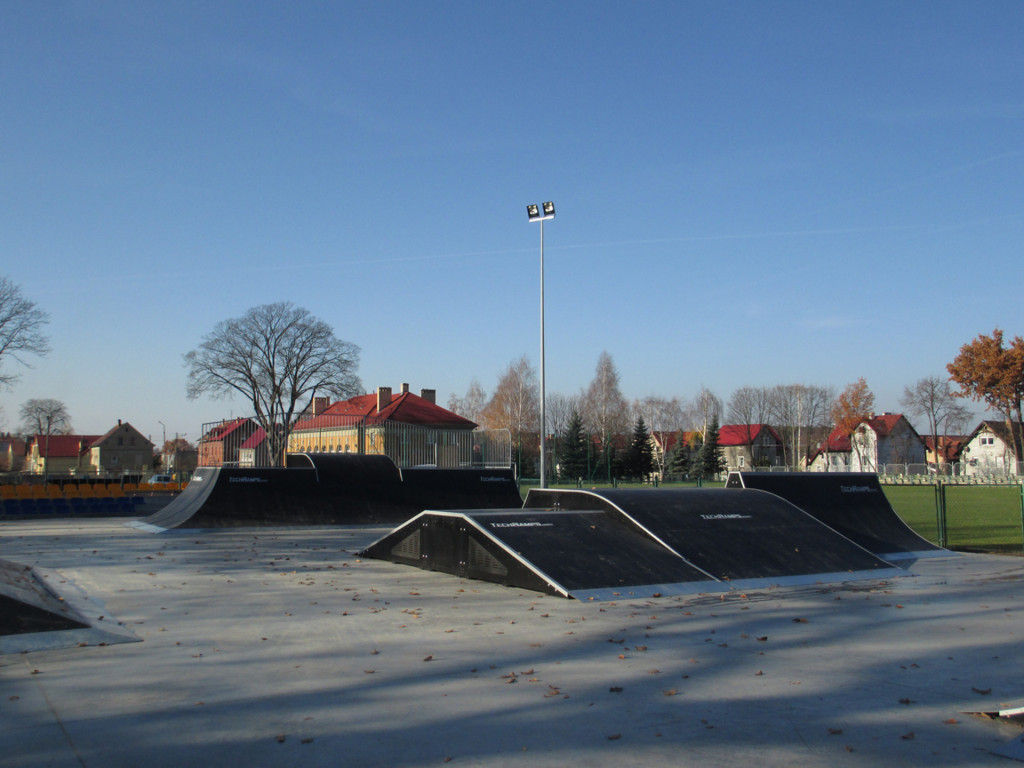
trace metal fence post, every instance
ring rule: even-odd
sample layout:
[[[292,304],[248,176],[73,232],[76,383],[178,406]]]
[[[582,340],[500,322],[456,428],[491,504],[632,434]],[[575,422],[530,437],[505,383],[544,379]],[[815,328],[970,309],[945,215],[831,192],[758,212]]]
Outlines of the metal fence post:
[[[1021,528],[1022,532],[1022,551],[1024,551],[1024,480],[1020,480],[1018,484],[1020,491]]]
[[[945,486],[938,478],[935,487],[937,525],[938,545],[944,548],[947,546],[947,533],[946,528],[947,518]]]

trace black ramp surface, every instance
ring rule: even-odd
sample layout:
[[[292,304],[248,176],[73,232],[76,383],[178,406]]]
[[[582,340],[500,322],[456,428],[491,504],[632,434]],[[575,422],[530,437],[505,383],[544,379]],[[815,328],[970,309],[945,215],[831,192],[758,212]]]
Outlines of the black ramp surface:
[[[825,524],[872,552],[887,559],[944,554],[948,552],[918,535],[899,518],[886,497],[875,473],[731,473],[728,483],[729,488],[745,487],[770,492],[790,502]]]
[[[198,469],[193,479],[179,497],[162,510],[140,521],[143,526],[170,528],[183,525],[194,528],[271,525],[308,525],[397,523],[413,517],[420,509],[406,499],[398,469],[388,457],[359,455],[295,454],[288,457],[289,467],[257,468],[229,467]]]
[[[859,572],[877,572],[880,577],[892,575],[893,571],[889,564],[781,498],[763,491],[718,489],[638,490],[609,489],[597,492],[577,491],[530,491],[526,503],[530,507],[556,507],[563,510],[599,507],[624,514],[695,566],[722,580],[790,580],[796,578]]]
[[[468,510],[460,512],[426,511],[370,546],[361,554],[464,577],[488,580],[507,585],[566,595],[578,591],[601,589],[626,589],[642,585],[691,584],[690,593],[722,586],[614,514],[592,510],[564,512],[510,509],[502,510]]]
[[[389,456],[376,455],[305,453],[287,455],[288,467],[247,468],[241,467],[199,468],[191,481],[177,498],[160,511],[133,524],[146,530],[164,530],[176,527],[207,528],[238,526],[286,525],[385,524],[404,522],[427,508],[456,509],[518,507],[522,504],[512,470],[418,468],[400,472]]]
[[[476,512],[468,514],[478,525],[570,592],[579,590],[669,583],[714,581],[708,575],[667,550],[655,541],[603,511],[551,512],[524,510],[486,513]]]
[[[401,470],[401,478],[407,497],[414,506],[418,507],[417,512],[428,509],[435,510],[516,508],[522,507],[522,500],[512,469],[458,469],[412,468]]]

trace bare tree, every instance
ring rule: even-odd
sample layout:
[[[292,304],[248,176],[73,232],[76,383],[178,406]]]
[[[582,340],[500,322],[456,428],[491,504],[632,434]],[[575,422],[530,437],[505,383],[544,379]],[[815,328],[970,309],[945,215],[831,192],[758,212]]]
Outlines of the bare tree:
[[[830,428],[829,408],[836,397],[831,387],[814,385],[790,384],[773,386],[770,395],[770,413],[769,420],[783,436],[784,463],[789,466],[800,467],[809,453],[808,448],[827,438]]]
[[[238,393],[248,400],[254,410],[256,420],[266,431],[271,463],[281,464],[296,414],[317,392],[341,399],[361,394],[362,386],[357,373],[360,347],[337,338],[328,324],[288,301],[251,308],[244,316],[219,322],[198,348],[184,355],[188,372],[187,395],[191,400],[205,394],[216,398]]]
[[[927,423],[928,433],[932,439],[932,445],[938,467],[945,464],[945,456],[939,441],[943,432],[950,427],[961,430],[964,424],[970,416],[970,410],[962,404],[948,381],[937,376],[929,376],[919,380],[912,386],[905,387],[900,403],[912,417],[924,419]]]
[[[628,433],[630,426],[630,416],[627,403],[620,390],[618,372],[610,355],[604,350],[599,357],[594,376],[584,395],[582,415],[591,432],[600,436],[603,444],[607,444],[612,435]]]
[[[557,393],[547,395],[546,412],[548,434],[560,435],[564,434],[571,420],[574,411],[578,412],[581,402],[581,396],[577,394],[568,396]]]
[[[43,326],[49,322],[48,315],[29,300],[22,295],[20,288],[4,276],[0,276],[0,367],[7,356],[24,366],[28,365],[23,358],[24,355],[45,356],[49,351],[48,339],[43,332]],[[9,387],[17,380],[18,376],[0,371],[0,388]]]
[[[603,472],[607,477],[611,477],[616,435],[625,435],[629,433],[631,425],[628,405],[620,390],[618,372],[610,355],[604,350],[598,358],[594,377],[584,393],[581,412],[587,431],[593,436],[598,436],[601,448],[601,455],[595,459],[595,467],[601,467]]]
[[[516,441],[524,432],[535,433],[539,429],[539,392],[536,373],[525,354],[510,363],[500,378],[491,398],[481,415],[482,420],[487,427],[493,429],[508,429]]]
[[[479,424],[485,407],[487,403],[487,396],[478,380],[474,378],[471,382],[465,397],[459,397],[453,393],[449,399],[448,409],[453,412]]]
[[[720,423],[723,411],[722,400],[706,387],[702,387],[693,400],[693,428],[700,433],[702,442],[706,439],[708,427],[715,419]]]
[[[650,395],[632,402],[633,420],[638,416],[642,416],[646,424],[651,431],[666,431],[675,432],[685,427],[686,423],[685,409],[678,397],[667,398],[654,395]]]
[[[755,425],[767,424],[770,418],[771,402],[771,390],[766,387],[755,387],[745,386],[736,390],[730,398],[728,405],[727,418],[730,423],[742,426],[745,444],[750,451],[752,461],[756,467],[761,457],[759,449],[756,453],[753,444],[757,431]]]
[[[574,414],[578,416],[581,400],[580,395],[572,395],[568,396],[558,393],[547,394],[545,417],[547,424],[549,463],[546,467],[549,472],[554,472],[562,454],[560,444],[568,430]]]
[[[70,417],[65,404],[61,401],[51,398],[29,399],[20,407],[20,415],[24,432],[31,435],[47,435],[70,434],[72,429]]]
[[[71,433],[72,429],[70,416],[64,403],[58,400],[49,398],[27,400],[20,408],[23,429],[26,434],[36,436],[39,454],[43,460],[43,468],[44,476],[49,473],[49,445],[51,436]]]
[[[532,470],[531,463],[538,454],[539,420],[539,388],[537,375],[525,354],[516,360],[512,361],[501,376],[490,400],[481,413],[481,425],[489,429],[508,429],[511,435],[520,476]]]

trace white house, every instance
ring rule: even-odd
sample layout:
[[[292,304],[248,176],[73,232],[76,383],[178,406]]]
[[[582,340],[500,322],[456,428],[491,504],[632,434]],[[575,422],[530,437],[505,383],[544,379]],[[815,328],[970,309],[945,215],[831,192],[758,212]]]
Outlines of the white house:
[[[1014,454],[1012,439],[1004,421],[990,420],[981,422],[970,435],[961,455],[962,475],[1019,474],[1021,467]]]
[[[850,435],[837,428],[819,448],[811,462],[811,471],[883,472],[886,464],[925,464],[926,444],[903,415],[884,413],[864,419]]]

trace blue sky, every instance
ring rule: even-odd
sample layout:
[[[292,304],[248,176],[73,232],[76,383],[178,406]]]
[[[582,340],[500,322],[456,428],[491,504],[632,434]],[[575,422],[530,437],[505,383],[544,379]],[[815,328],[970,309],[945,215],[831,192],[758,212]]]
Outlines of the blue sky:
[[[737,387],[797,383],[843,386],[865,376],[880,410],[898,410],[903,386],[943,372],[962,344],[997,327],[1024,334],[1020,306],[1024,220],[1024,5],[1016,2],[563,2],[537,5],[467,2],[38,2],[0,4],[0,230],[3,273],[51,315],[52,351],[0,397],[0,427],[16,427],[18,406],[31,396],[62,399],[80,433],[103,432],[121,417],[158,440],[163,427],[196,439],[201,422],[248,412],[243,402],[186,401],[183,357],[219,322],[262,303],[289,300],[330,323],[339,337],[361,346],[363,384],[435,388],[442,403],[477,378],[489,395],[507,363],[525,354],[538,365],[539,231],[526,220],[525,204],[554,200],[558,218],[545,226],[547,391],[572,394],[587,386],[603,349],[614,358],[625,397],[691,396],[705,385],[725,400]]]

